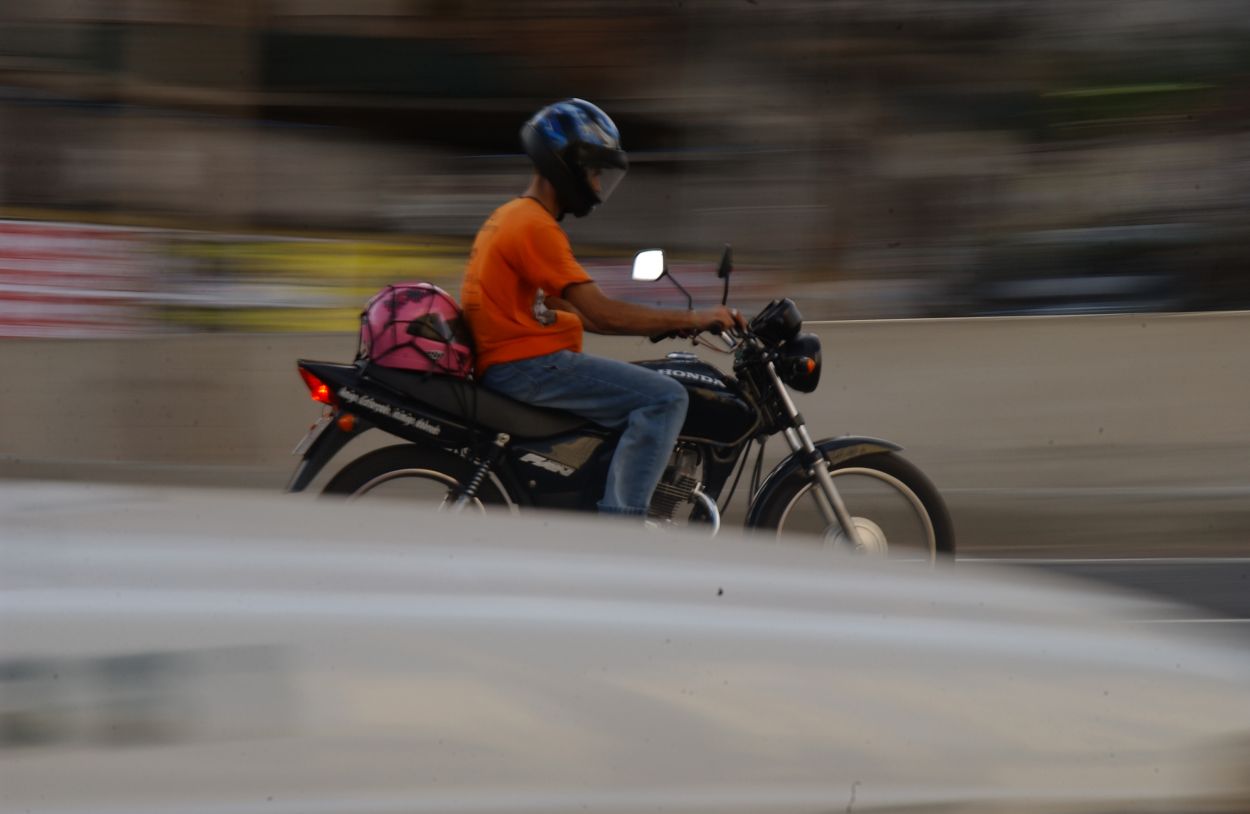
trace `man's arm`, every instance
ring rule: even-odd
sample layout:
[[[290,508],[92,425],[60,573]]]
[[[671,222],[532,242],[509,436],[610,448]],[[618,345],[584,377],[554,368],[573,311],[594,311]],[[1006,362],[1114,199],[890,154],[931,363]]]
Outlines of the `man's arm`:
[[[577,316],[582,323],[585,330],[595,333],[604,333],[604,331],[599,330],[593,322],[582,312],[566,299],[549,295],[544,296],[544,302],[549,309],[567,312]]]
[[[609,298],[593,281],[566,286],[561,298],[546,298],[549,306],[574,313],[581,319],[586,330],[603,334],[650,336],[672,332],[691,332],[710,329],[718,325],[722,327],[744,326],[744,321],[737,312],[724,306],[703,310],[660,309]]]

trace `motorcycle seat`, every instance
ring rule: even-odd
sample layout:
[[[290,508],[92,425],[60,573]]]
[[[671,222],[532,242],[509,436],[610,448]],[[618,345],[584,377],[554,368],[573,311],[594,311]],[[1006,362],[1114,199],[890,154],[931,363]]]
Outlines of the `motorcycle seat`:
[[[426,404],[452,416],[462,417],[518,438],[543,438],[573,432],[593,422],[565,411],[530,406],[465,379],[370,365],[365,377],[401,394],[409,399]]]

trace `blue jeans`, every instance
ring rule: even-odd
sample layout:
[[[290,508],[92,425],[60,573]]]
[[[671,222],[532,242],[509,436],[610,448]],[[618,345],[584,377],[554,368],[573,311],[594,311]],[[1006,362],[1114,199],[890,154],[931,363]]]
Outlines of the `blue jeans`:
[[[493,365],[480,380],[484,385],[517,400],[536,406],[562,409],[591,420],[610,429],[624,429],[609,467],[605,492],[597,507],[604,513],[644,515],[665,468],[686,415],[688,398],[685,387],[673,379],[636,365],[570,351],[561,351],[548,355]]]

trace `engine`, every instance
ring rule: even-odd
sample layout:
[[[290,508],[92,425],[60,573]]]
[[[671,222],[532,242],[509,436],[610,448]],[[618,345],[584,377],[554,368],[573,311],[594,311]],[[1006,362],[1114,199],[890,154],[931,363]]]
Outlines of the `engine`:
[[[693,444],[679,443],[674,450],[664,474],[653,495],[648,514],[654,520],[672,521],[679,506],[695,502],[697,490],[701,485],[698,479],[699,468],[701,464],[701,453]]]

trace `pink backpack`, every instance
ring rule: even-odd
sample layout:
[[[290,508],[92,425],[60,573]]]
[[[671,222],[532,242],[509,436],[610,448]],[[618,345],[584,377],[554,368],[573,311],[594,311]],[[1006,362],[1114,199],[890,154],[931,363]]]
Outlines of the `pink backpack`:
[[[423,281],[389,285],[370,298],[361,316],[360,342],[357,357],[384,367],[430,372],[465,378],[472,372],[473,358],[471,338],[456,301],[438,286]]]

